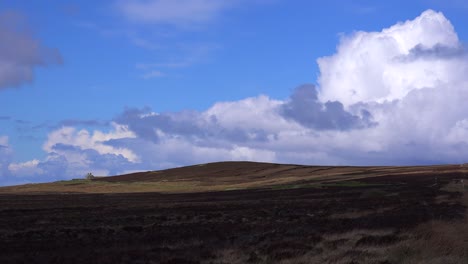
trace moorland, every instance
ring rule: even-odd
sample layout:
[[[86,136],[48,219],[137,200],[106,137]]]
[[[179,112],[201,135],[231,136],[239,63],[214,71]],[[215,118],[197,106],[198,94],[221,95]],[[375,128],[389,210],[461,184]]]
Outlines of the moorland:
[[[400,167],[351,167],[313,166],[244,162],[219,162],[158,171],[141,172],[124,175],[4,187],[0,188],[0,263],[396,263],[468,263],[468,232],[466,183],[468,166],[453,165]]]

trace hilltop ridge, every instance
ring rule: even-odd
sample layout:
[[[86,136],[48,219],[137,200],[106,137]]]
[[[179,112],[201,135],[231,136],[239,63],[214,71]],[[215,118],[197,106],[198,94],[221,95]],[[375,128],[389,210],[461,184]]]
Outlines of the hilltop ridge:
[[[411,166],[320,166],[285,164],[238,161],[226,161],[194,165],[155,171],[138,172],[122,175],[98,177],[92,180],[78,179],[58,182],[1,187],[0,193],[116,193],[153,192],[166,193],[220,191],[243,189],[276,188],[314,186],[341,181],[358,181],[362,179],[377,177],[394,177],[400,175],[425,175],[429,177],[434,174],[454,172],[468,171],[468,167],[457,165]]]

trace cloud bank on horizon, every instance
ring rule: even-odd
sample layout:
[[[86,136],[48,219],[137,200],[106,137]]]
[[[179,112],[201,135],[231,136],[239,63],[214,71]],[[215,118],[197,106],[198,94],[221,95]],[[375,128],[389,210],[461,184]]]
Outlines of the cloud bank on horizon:
[[[33,160],[22,163],[11,163],[12,150],[6,136],[0,137],[0,165],[1,181],[6,182],[83,177],[88,171],[98,175],[109,175],[141,170],[151,170],[191,164],[225,160],[245,160],[290,163],[343,165],[404,165],[465,162],[468,152],[468,59],[466,51],[450,21],[440,12],[427,10],[415,19],[402,22],[377,32],[357,31],[342,37],[335,54],[317,59],[320,71],[317,86],[308,84],[297,87],[288,99],[278,100],[262,95],[237,101],[219,102],[204,111],[187,111],[158,113],[148,108],[126,109],[112,120],[110,129],[92,131],[71,126],[64,126],[49,133],[42,149],[48,154],[44,160]],[[127,12],[145,12],[138,6],[132,6]],[[153,18],[142,15],[140,18],[151,22]]]

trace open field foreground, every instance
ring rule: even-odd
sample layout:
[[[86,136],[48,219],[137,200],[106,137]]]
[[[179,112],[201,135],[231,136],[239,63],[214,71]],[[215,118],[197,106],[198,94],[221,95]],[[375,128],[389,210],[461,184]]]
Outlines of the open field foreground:
[[[468,167],[457,165],[417,167],[324,167],[235,162],[199,165],[157,172],[149,172],[89,180],[78,180],[0,188],[0,263],[396,263],[468,263],[468,224],[466,208],[468,197],[465,192],[467,180]]]

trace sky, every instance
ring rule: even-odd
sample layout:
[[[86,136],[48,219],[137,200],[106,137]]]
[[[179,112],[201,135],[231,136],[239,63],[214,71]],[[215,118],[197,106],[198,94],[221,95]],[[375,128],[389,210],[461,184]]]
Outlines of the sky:
[[[160,169],[215,161],[238,160],[319,165],[420,165],[468,162],[468,27],[468,3],[459,0],[371,1],[332,0],[328,1],[283,0],[145,0],[61,1],[6,0],[0,2],[0,186],[81,178],[89,172],[101,176]]]

